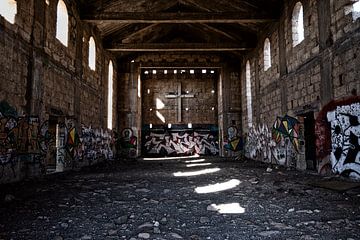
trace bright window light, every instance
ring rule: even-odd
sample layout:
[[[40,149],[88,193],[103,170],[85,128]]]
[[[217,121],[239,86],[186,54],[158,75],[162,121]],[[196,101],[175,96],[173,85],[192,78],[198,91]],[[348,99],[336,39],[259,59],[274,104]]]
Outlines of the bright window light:
[[[138,89],[137,93],[138,91],[138,97],[141,98],[141,77],[139,73],[138,78],[138,82],[137,91]]]
[[[193,167],[204,166],[209,166],[213,164],[211,163],[191,163],[193,164],[188,164],[185,166],[189,168]]]
[[[148,71],[144,71],[144,74],[147,75],[150,73]]]
[[[56,37],[63,45],[67,46],[68,44],[68,28],[69,30],[68,23],[68,13],[66,5],[63,1],[64,0],[59,0],[57,7],[57,13],[56,32]]]
[[[177,74],[177,70],[174,70],[174,74]]]
[[[108,109],[107,116],[108,124],[108,129],[113,129],[113,65],[112,61],[109,62],[108,73]]]
[[[176,177],[185,177],[192,176],[203,175],[213,173],[220,171],[220,168],[208,168],[210,169],[205,169],[197,171],[183,172],[177,172],[173,174]]]
[[[158,111],[156,111],[156,115],[164,124],[166,121],[166,120],[164,116]]]
[[[227,204],[221,204],[219,205],[215,204],[211,204],[211,210],[216,211],[217,211],[222,214],[240,214],[245,213],[245,208],[241,207],[239,203],[231,203]]]
[[[150,123],[149,126],[150,130],[151,129],[153,128],[153,124]]]
[[[269,69],[271,66],[271,47],[269,38],[266,38],[266,39],[264,43],[264,69],[265,71]]]
[[[194,70],[190,70],[190,74],[194,74]]]
[[[90,37],[89,42],[89,50],[88,63],[91,70],[95,71],[96,67],[96,46],[95,41],[93,37]]]
[[[173,126],[172,125],[171,123],[168,123],[168,127],[169,129]]]
[[[166,70],[164,70],[164,74],[167,74],[169,72]]]
[[[202,69],[202,73],[205,74],[207,73],[207,70],[206,69]]]
[[[252,98],[251,81],[251,74],[250,63],[248,60],[246,63],[246,98],[247,102],[246,106],[247,106],[248,127],[251,128],[253,123],[252,106]]]
[[[15,22],[15,16],[17,13],[17,4],[15,0],[1,0],[0,3],[0,15],[2,15],[6,20],[12,24],[16,23]]]
[[[156,99],[156,109],[158,109],[159,110],[164,108],[165,106],[165,105],[161,99],[157,98]]]
[[[223,183],[218,183],[202,187],[197,187],[195,190],[196,193],[202,194],[207,193],[211,193],[228,190],[234,188],[240,184],[241,183],[240,181],[236,179],[233,179]]]
[[[192,123],[188,123],[188,128],[192,128]],[[188,109],[187,110],[188,112]]]
[[[157,74],[157,70],[153,70],[152,72],[153,74]]]
[[[304,16],[303,7],[301,3],[302,2],[297,2],[294,8],[292,18],[292,28],[293,46],[295,46],[301,43],[304,39]]]

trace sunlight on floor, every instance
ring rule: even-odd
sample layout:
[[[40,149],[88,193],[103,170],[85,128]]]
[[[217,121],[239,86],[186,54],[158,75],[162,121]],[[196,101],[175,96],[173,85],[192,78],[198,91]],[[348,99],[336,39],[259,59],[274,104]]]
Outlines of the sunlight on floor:
[[[208,166],[213,164],[211,163],[195,163],[193,164],[187,164],[186,167],[190,168],[191,167],[204,166]]]
[[[227,204],[218,204],[220,205],[215,204],[211,204],[211,207],[213,211],[217,211],[222,214],[240,214],[245,213],[245,208],[241,207],[239,203],[231,203]]]
[[[202,187],[199,187],[195,188],[195,192],[200,194],[207,193],[211,193],[228,190],[234,188],[240,184],[242,182],[236,179],[233,179],[226,182],[220,183],[218,183]]]
[[[141,160],[150,161],[154,161],[169,160],[186,159],[198,158],[199,156],[200,155],[196,154],[191,156],[175,157],[160,157],[148,158],[144,158]],[[200,159],[204,161],[206,160],[204,159]]]
[[[216,172],[220,171],[220,168],[210,168],[208,169],[201,170],[197,171],[183,172],[177,172],[173,174],[176,177],[181,177],[194,176],[207,174]]]
[[[199,159],[195,160],[190,160],[184,162],[186,163],[198,163],[203,162],[206,160],[204,159]]]

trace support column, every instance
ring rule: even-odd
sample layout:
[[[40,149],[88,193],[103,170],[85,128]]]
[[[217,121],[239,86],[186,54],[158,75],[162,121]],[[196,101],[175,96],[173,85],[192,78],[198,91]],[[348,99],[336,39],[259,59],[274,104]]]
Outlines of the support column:
[[[331,30],[330,31],[331,16],[330,1],[326,0],[318,0],[317,3],[318,16],[319,38],[320,54],[321,58],[320,69],[321,80],[320,85],[320,101],[322,106],[326,105],[332,99],[334,95],[333,90],[333,83],[331,75],[332,69],[332,55],[331,51],[326,49],[332,45]]]
[[[288,73],[287,69],[286,50],[285,30],[285,26],[284,21],[279,21],[278,34],[279,38],[278,36],[279,42],[278,40],[279,46],[279,66],[280,76],[279,83],[281,90],[281,110],[283,115],[287,113],[288,110],[287,105],[287,84],[284,82],[286,78],[285,77]]]

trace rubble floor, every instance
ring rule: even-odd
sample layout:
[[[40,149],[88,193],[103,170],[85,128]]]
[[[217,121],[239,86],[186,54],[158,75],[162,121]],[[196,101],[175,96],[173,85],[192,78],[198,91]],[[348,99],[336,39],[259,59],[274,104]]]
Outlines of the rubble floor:
[[[214,239],[218,240],[231,239],[350,239],[360,239],[360,187],[339,191],[317,187],[308,183],[327,181],[345,181],[339,177],[325,178],[314,173],[302,172],[280,168],[269,168],[267,164],[246,160],[240,161],[211,157],[197,159],[193,158],[175,159],[159,161],[146,161],[142,160],[126,162],[119,161],[109,162],[80,171],[52,175],[45,178],[0,186],[0,239],[52,239],[57,240],[84,239]]]

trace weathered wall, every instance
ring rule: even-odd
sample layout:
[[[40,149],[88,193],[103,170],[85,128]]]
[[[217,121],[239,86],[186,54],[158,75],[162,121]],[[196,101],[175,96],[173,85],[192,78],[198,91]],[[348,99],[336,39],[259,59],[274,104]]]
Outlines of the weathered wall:
[[[321,117],[316,120],[316,129],[311,129],[316,135],[316,142],[317,168],[319,172],[329,172],[323,167],[330,163],[330,146],[324,139],[330,135],[331,128],[327,127],[333,120],[326,119],[328,108],[322,109],[331,101],[346,98],[359,94],[360,87],[359,74],[359,46],[360,40],[359,29],[360,23],[359,19],[355,20],[349,11],[352,2],[348,0],[335,1],[315,0],[301,0],[304,11],[304,40],[299,44],[293,47],[292,32],[292,12],[297,1],[287,1],[280,22],[270,26],[268,32],[261,36],[258,47],[244,58],[242,65],[242,86],[243,128],[251,136],[257,135],[257,139],[266,139],[262,142],[255,140],[257,144],[250,141],[255,139],[248,138],[250,145],[247,156],[252,156],[259,160],[268,161],[269,157],[263,154],[270,151],[274,156],[280,151],[286,152],[288,149],[276,142],[273,135],[274,129],[274,123],[277,117],[288,115],[297,119],[298,123],[297,131],[299,147],[286,162],[281,160],[280,164],[288,164],[294,162],[293,166],[302,169],[306,169],[306,151],[305,147],[307,138],[304,134],[306,127],[306,117],[312,116],[316,119],[320,112]],[[247,114],[245,88],[245,64],[248,59],[251,64],[251,73],[253,101],[254,129],[247,129]],[[270,40],[271,44],[272,64],[270,70],[264,71],[263,42],[267,36]],[[341,173],[335,163],[331,156],[333,172]],[[347,113],[356,119],[360,117],[355,110]],[[262,156],[256,155],[258,151],[262,152]],[[356,157],[352,161],[358,161]],[[342,111],[350,108],[345,107]]]
[[[65,1],[69,16],[69,27],[68,46],[64,46],[56,37],[56,23],[57,1],[49,1],[49,6],[44,0],[17,0],[17,14],[13,25],[0,16],[0,66],[2,70],[0,74],[0,100],[15,110],[17,120],[25,119],[26,124],[31,125],[28,121],[29,117],[34,117],[37,129],[44,125],[50,125],[53,134],[55,130],[55,125],[66,126],[65,119],[74,119],[74,124],[78,133],[82,132],[82,126],[93,129],[99,129],[93,136],[106,136],[105,131],[107,119],[107,111],[108,63],[113,57],[101,47],[101,42],[97,30],[91,26],[81,22],[75,3],[71,1]],[[18,180],[26,176],[42,174],[47,167],[47,163],[56,161],[45,159],[57,157],[53,155],[37,152],[37,164],[30,166],[29,162],[34,162],[35,158],[27,151],[31,141],[24,140],[26,146],[19,151],[18,146],[12,146],[11,151],[16,158],[17,169],[11,176],[8,169],[6,175],[14,177],[0,178],[0,182],[5,182]],[[97,43],[96,58],[96,71],[91,70],[88,66],[88,40],[90,35],[94,37]],[[81,162],[72,155],[69,159],[71,168],[88,164],[91,161]],[[116,110],[116,79],[117,73],[116,63],[113,59],[114,67],[114,100],[113,109]],[[9,152],[8,146],[2,145],[0,153],[4,156]],[[3,125],[1,134],[9,133],[10,129]],[[1,115],[2,124],[8,120],[7,116]],[[114,113],[114,119],[115,127],[117,118]],[[102,150],[93,146],[96,151]],[[64,137],[68,136],[64,129]],[[50,143],[55,146],[55,140]],[[3,157],[3,163],[8,161]],[[7,137],[1,140],[8,141]],[[87,149],[93,148],[88,145]]]
[[[232,126],[236,127],[240,130],[241,122],[241,115],[240,117],[241,108],[240,73],[239,66],[235,63],[239,61],[231,58],[223,58],[218,55],[185,53],[166,53],[162,54],[144,54],[134,58],[120,61],[118,65],[122,66],[119,72],[119,83],[122,87],[119,93],[119,125],[119,129],[131,129],[135,137],[142,140],[146,136],[141,136],[142,123],[148,123],[153,120],[153,124],[157,124],[157,119],[143,116],[142,109],[149,108],[149,103],[145,101],[142,107],[142,96],[139,97],[139,90],[143,97],[149,87],[152,92],[155,86],[148,87],[140,75],[142,71],[141,69],[150,71],[147,77],[152,76],[152,70],[161,68],[170,71],[177,70],[180,77],[181,75],[181,70],[185,69],[189,75],[189,69],[195,69],[194,78],[203,75],[199,71],[206,69],[209,71],[214,68],[217,78],[213,84],[201,86],[201,91],[208,91],[207,96],[202,98],[197,101],[195,106],[197,110],[196,114],[189,115],[184,111],[184,121],[193,121],[192,124],[215,124],[219,129],[219,143],[221,155],[229,154],[233,150],[223,151],[227,134],[227,129]],[[199,88],[190,84],[196,80],[192,78],[187,89],[190,93],[197,93]],[[176,124],[176,114],[170,114],[171,111],[175,111],[175,107],[172,107],[167,115],[171,116],[172,120],[171,124]],[[141,144],[137,144],[137,155],[141,155]],[[215,97],[213,100],[211,90],[215,88]],[[164,77],[164,74],[160,74],[155,78]],[[166,77],[175,76],[169,72]],[[187,107],[183,105],[184,110]],[[192,107],[190,106],[189,113]],[[214,107],[214,112],[211,108]]]

